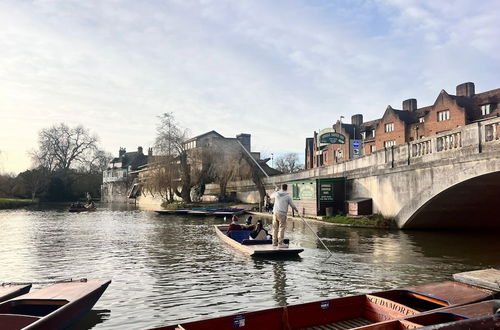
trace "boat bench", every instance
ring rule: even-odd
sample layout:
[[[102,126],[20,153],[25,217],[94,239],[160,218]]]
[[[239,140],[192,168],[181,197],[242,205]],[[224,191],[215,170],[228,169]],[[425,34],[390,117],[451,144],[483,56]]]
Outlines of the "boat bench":
[[[242,243],[243,240],[247,240],[249,237],[251,231],[249,230],[234,230],[227,233],[228,237],[229,237],[236,241],[240,243]]]
[[[272,244],[272,240],[257,240],[249,239],[245,239],[240,243],[243,245],[255,245],[268,244]],[[284,244],[289,244],[289,239],[284,239]]]

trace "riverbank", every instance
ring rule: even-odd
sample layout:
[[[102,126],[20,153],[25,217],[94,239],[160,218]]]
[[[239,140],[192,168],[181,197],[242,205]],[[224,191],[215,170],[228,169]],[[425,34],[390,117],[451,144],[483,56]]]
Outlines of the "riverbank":
[[[27,199],[18,199],[4,198],[0,198],[0,209],[8,209],[17,208],[34,204],[33,200]]]
[[[314,222],[318,222],[332,225],[349,227],[368,228],[372,228],[391,229],[396,228],[396,225],[392,219],[388,219],[379,214],[374,214],[376,215],[366,216],[351,217],[336,215],[338,216],[326,217],[304,217],[305,220]],[[257,215],[272,218],[272,213],[252,212],[248,212],[255,215]],[[293,216],[288,216],[288,219],[301,220],[301,217]]]

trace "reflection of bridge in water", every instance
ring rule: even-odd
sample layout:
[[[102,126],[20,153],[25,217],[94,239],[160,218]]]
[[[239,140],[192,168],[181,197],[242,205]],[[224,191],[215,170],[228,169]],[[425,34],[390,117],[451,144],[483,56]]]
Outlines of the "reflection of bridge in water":
[[[402,145],[383,149],[366,156],[342,163],[271,178],[266,182],[270,185],[276,183],[315,178],[324,178],[347,177],[347,198],[372,197],[374,213],[380,213],[385,216],[395,218],[400,228],[427,228],[500,227],[500,207],[495,205],[500,191],[500,117],[475,123]]]

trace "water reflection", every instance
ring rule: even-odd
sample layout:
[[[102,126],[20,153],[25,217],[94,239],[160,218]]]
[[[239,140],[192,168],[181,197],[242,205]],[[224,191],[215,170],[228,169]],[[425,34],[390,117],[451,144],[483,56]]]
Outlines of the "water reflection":
[[[274,293],[273,296],[275,300],[279,306],[287,306],[286,279],[286,273],[284,263],[283,261],[277,261],[273,263],[274,286],[273,284]]]
[[[338,227],[312,222],[311,227],[332,252],[333,256],[327,259],[329,255],[313,233],[302,221],[291,221],[286,232],[293,244],[306,249],[298,259],[273,260],[249,258],[221,242],[215,234],[213,225],[223,223],[224,219],[209,217],[167,216],[121,204],[109,207],[99,206],[96,212],[81,214],[71,214],[62,206],[52,209],[0,211],[0,263],[0,282],[44,280],[52,278],[112,278],[113,282],[96,305],[96,311],[88,317],[94,320],[84,325],[78,324],[78,329],[140,329],[235,313],[380,290],[450,279],[453,272],[500,266],[494,247],[498,246],[497,235],[488,233],[407,232]],[[262,218],[266,228],[270,228],[270,218]]]
[[[69,329],[76,330],[85,330],[94,328],[97,325],[104,322],[110,318],[111,311],[107,309],[98,310],[94,309],[88,313],[81,319]]]

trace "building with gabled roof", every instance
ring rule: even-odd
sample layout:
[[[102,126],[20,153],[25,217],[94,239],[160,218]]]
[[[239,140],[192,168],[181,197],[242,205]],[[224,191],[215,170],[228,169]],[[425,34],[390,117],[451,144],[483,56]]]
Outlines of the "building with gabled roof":
[[[457,86],[455,96],[442,89],[433,104],[418,108],[416,99],[407,99],[402,102],[402,109],[395,109],[389,105],[383,114],[382,118],[363,123],[363,117],[360,113],[351,117],[351,125],[338,121],[330,128],[314,133],[313,138],[306,138],[306,168],[312,168],[337,163],[405,143],[411,142],[462,126],[493,117],[499,116],[500,88],[476,94],[474,82],[467,82]],[[343,143],[321,143],[322,134],[337,134],[344,137]]]

